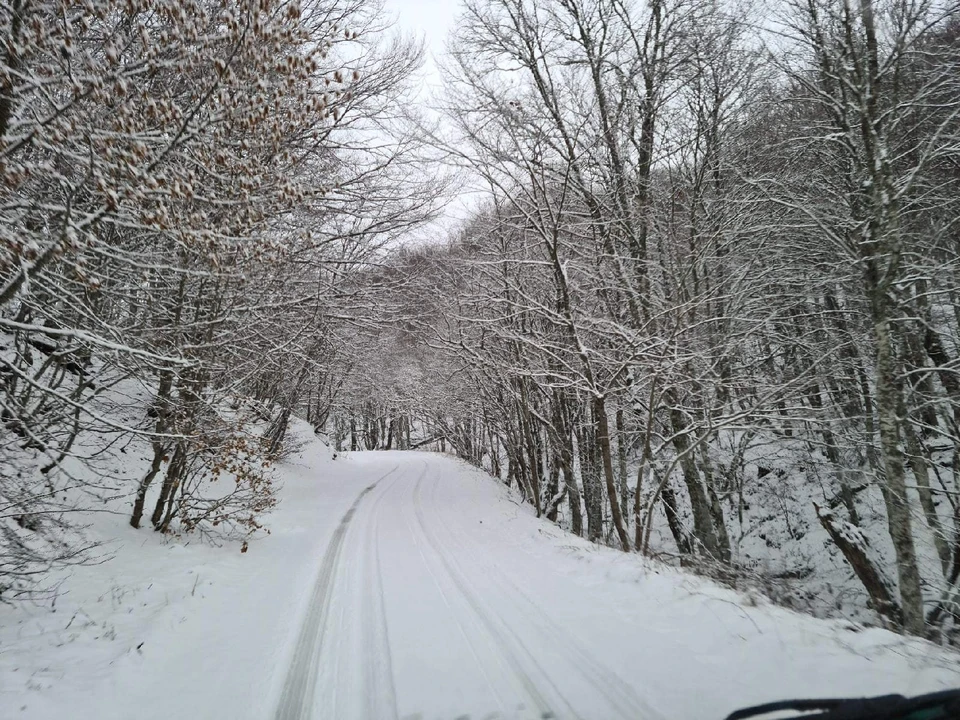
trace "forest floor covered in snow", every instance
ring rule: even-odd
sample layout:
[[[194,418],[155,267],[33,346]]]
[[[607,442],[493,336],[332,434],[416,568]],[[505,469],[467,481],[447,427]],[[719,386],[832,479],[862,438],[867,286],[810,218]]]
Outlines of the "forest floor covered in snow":
[[[217,547],[130,528],[122,512],[90,514],[86,534],[101,545],[102,564],[76,567],[62,576],[53,601],[0,607],[0,716],[15,718],[419,718],[423,720],[459,718],[721,718],[737,707],[789,696],[851,696],[895,692],[913,694],[960,685],[960,656],[927,643],[844,621],[813,619],[648,560],[587,543],[532,515],[532,510],[484,473],[445,455],[410,452],[351,453],[333,460],[329,449],[298,423],[304,446],[278,467],[281,503],[268,519],[269,530],[241,553],[239,544]]]

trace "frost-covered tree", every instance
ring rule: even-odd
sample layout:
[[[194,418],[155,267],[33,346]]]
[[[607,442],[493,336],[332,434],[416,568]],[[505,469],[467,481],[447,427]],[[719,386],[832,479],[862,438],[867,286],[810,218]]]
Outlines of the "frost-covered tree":
[[[535,511],[605,543],[675,557],[721,576],[756,573],[795,603],[809,602],[788,589],[795,578],[836,599],[850,591],[884,623],[920,635],[955,627],[960,559],[957,519],[957,299],[956,268],[957,6],[949,2],[784,3],[777,27],[753,21],[752,10],[676,2],[474,0],[468,3],[453,39],[447,73],[448,132],[435,142],[475,183],[485,200],[445,247],[394,259],[394,268],[409,281],[391,299],[435,358],[410,364],[448,370],[421,411],[453,450],[516,486]]]
[[[139,528],[145,514],[157,530],[248,534],[275,501],[267,463],[280,452],[288,420],[333,366],[338,323],[350,322],[351,274],[388,242],[429,215],[438,184],[417,171],[416,139],[399,121],[399,108],[421,53],[415,45],[389,39],[379,3],[344,0],[193,2],[92,2],[80,4],[18,0],[3,4],[3,60],[0,93],[0,399],[4,428],[0,462],[0,517],[4,526],[2,584],[20,588],[18,576],[55,557],[72,557],[77,549],[64,540],[70,510],[86,503],[77,493],[134,494],[131,524]],[[99,452],[135,437],[152,446],[144,474],[92,484],[84,469]]]

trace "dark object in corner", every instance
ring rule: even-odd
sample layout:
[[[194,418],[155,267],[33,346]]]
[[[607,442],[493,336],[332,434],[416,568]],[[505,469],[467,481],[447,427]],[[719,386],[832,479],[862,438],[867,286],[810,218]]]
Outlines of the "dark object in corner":
[[[960,720],[960,689],[929,694],[908,699],[900,695],[891,695],[871,698],[812,700],[793,700],[771,703],[741,710],[729,715],[727,720],[745,720],[749,718],[762,718],[773,713],[782,713],[786,711],[796,711],[800,714],[787,717],[778,715],[783,720],[794,718],[806,720]]]

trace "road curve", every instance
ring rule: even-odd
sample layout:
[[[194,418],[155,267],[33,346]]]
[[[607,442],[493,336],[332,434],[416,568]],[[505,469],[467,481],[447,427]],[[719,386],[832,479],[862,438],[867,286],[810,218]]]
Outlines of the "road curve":
[[[507,533],[480,532],[484,516],[490,526],[518,508],[508,503],[478,507],[477,478],[450,457],[416,453],[365,453],[360,460],[369,467],[369,482],[338,524],[325,551],[285,677],[273,720],[441,718],[558,719],[660,720],[661,715],[644,702],[634,687],[604,661],[604,649],[579,636],[563,617],[553,616],[541,594],[580,595],[586,607],[593,601],[584,588],[562,575],[552,576],[539,556],[521,548]]]

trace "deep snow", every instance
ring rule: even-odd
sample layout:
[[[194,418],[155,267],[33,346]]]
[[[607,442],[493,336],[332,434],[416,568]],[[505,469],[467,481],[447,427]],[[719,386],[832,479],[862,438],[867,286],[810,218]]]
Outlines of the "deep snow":
[[[781,697],[921,692],[960,685],[958,657],[927,643],[839,621],[822,621],[794,613],[634,556],[594,546],[536,518],[490,477],[450,457],[424,453],[356,453],[333,460],[324,444],[311,440],[298,457],[281,465],[281,505],[269,519],[270,534],[251,543],[249,551],[167,541],[150,531],[129,529],[122,515],[92,515],[89,535],[107,542],[114,559],[97,566],[76,568],[63,581],[55,606],[0,607],[0,716],[7,718],[377,718],[539,717],[548,711],[560,718],[721,718],[734,708]]]

